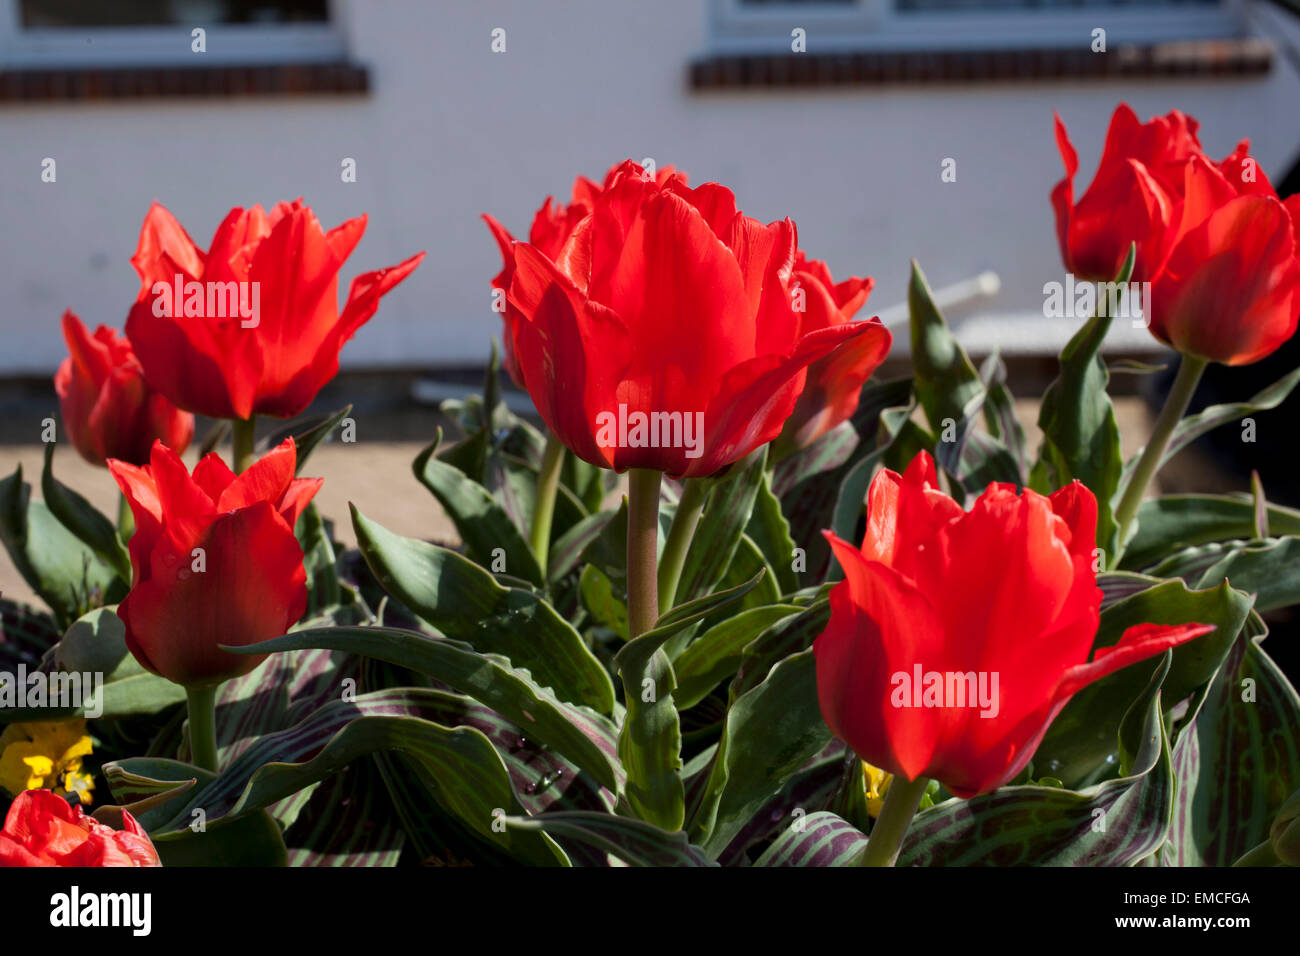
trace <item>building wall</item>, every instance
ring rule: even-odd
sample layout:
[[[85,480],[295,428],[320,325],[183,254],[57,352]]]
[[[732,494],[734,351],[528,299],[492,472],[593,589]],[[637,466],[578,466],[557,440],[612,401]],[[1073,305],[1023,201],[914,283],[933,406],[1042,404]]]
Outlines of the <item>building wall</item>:
[[[371,67],[372,94],[367,97],[5,105],[0,113],[0,374],[49,372],[64,355],[57,322],[66,307],[93,323],[121,324],[138,285],[129,261],[144,213],[155,198],[172,210],[203,246],[228,208],[305,196],[327,227],[365,211],[370,229],[342,274],[344,280],[426,248],[428,259],[343,352],[345,368],[446,365],[479,362],[499,324],[490,309],[488,281],[499,267],[499,253],[477,216],[490,211],[521,235],[547,193],[564,197],[576,172],[598,177],[616,159],[649,157],[684,168],[696,182],[718,179],[733,188],[746,212],[764,219],[795,218],[803,247],[840,273],[873,274],[875,311],[903,300],[909,257],[918,257],[936,286],[992,269],[1002,276],[1002,293],[984,308],[1003,313],[1040,311],[1043,282],[1061,277],[1048,192],[1062,173],[1052,134],[1052,111],[1061,112],[1079,149],[1087,183],[1115,103],[1124,98],[1144,117],[1178,107],[1199,117],[1206,150],[1222,156],[1247,135],[1265,171],[1279,176],[1300,153],[1300,76],[1283,56],[1265,79],[952,85],[871,89],[692,93],[686,85],[686,64],[709,43],[702,0],[450,3],[413,0],[344,0],[338,7],[352,56]],[[507,29],[507,53],[490,52],[490,30]],[[358,182],[339,181],[344,157],[357,159]],[[42,158],[57,159],[57,183],[40,181]],[[940,163],[957,159],[957,182],[940,182]]]

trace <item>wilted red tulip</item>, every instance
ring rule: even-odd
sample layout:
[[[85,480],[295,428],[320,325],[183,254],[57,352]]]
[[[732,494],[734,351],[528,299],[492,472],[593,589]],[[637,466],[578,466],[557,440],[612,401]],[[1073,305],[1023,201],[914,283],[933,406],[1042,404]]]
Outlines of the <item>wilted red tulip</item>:
[[[301,413],[337,371],[341,346],[376,312],[380,298],[412,272],[425,254],[419,253],[396,266],[355,276],[341,314],[338,308],[338,272],[364,233],[366,216],[350,220],[325,233],[311,210],[300,200],[277,204],[268,216],[260,206],[233,209],[218,228],[207,253],[197,248],[175,218],[157,202],[149,209],[132,262],[143,282],[125,328],[150,384],[182,408],[213,417],[247,419],[255,414],[288,417]]]
[[[515,323],[515,349],[525,386],[550,430],[574,453],[588,462],[620,471],[630,468],[655,469],[679,478],[711,475],[777,436],[803,388],[807,366],[847,341],[872,332],[870,323],[850,323],[802,334],[789,289],[796,247],[795,226],[788,220],[765,225],[738,212],[732,192],[714,182],[692,190],[676,175],[660,183],[646,180],[641,167],[629,160],[609,178],[607,186],[554,258],[531,244],[515,243],[509,300],[523,318]]]
[[[125,624],[127,646],[143,667],[180,685],[191,686],[211,685],[252,671],[265,657],[233,655],[217,645],[244,646],[280,636],[305,613],[307,596],[303,554],[294,534],[294,524],[322,483],[320,479],[295,479],[296,449],[290,438],[237,476],[214,454],[207,455],[195,466],[192,478],[178,455],[159,443],[154,445],[150,466],[138,467],[112,460],[108,466],[131,507],[137,528],[129,543],[133,575],[131,590],[116,611]]]
[[[183,453],[194,435],[194,419],[149,387],[129,342],[112,329],[101,324],[91,336],[74,312],[66,311],[61,322],[69,353],[54,376],[63,423],[75,448],[87,461],[102,465],[110,457],[138,464],[146,462],[155,438]]]
[[[1098,625],[1101,594],[1093,567],[1097,501],[1086,487],[1076,481],[1048,497],[994,482],[967,512],[938,489],[934,460],[922,451],[902,476],[887,470],[876,475],[869,492],[867,530],[860,549],[826,532],[846,577],[831,591],[831,619],[814,644],[821,709],[829,728],[867,762],[909,780],[936,778],[951,792],[964,798],[991,791],[1015,777],[1031,758],[1050,723],[1075,692],[1106,675],[1213,630],[1201,624],[1132,626],[1113,647],[1098,648],[1089,662]]]
[[[0,834],[0,866],[59,867],[139,867],[161,865],[156,851],[146,832],[128,811],[122,810],[124,829],[116,830],[95,820],[50,791],[36,789],[21,792],[10,807]]]
[[[785,424],[779,443],[793,449],[805,447],[856,412],[862,387],[885,359],[892,343],[892,334],[875,316],[865,321],[873,328],[808,367],[806,382],[794,410]],[[799,250],[794,265],[793,291],[803,308],[801,330],[803,334],[848,323],[865,303],[874,284],[871,278],[851,277],[839,283],[834,282],[828,267],[823,261],[809,259]]]
[[[542,206],[536,212],[530,229],[528,242],[549,258],[555,259],[569,236],[591,210],[595,201],[621,172],[624,164],[620,163],[610,168],[601,184],[582,176],[575,178],[570,204],[553,203],[553,197],[548,196]],[[492,215],[484,214],[483,218],[497,242],[503,258],[503,269],[492,279],[492,286],[503,295],[508,293],[514,270],[513,235]],[[517,386],[525,388],[515,355],[514,334],[515,323],[520,317],[519,311],[506,300],[503,314],[504,328],[504,349],[503,366]],[[687,177],[670,165],[655,170],[654,179],[661,185],[676,174],[685,185]],[[649,179],[649,173],[642,167],[642,175]]]
[[[1062,256],[1067,269],[1078,278],[1093,281],[1114,280],[1133,242],[1137,242],[1137,256],[1131,281],[1148,281],[1158,273],[1169,251],[1170,233],[1182,198],[1186,161],[1202,152],[1197,136],[1198,121],[1175,110],[1142,125],[1127,104],[1120,104],[1113,115],[1097,174],[1083,196],[1075,202],[1073,181],[1079,167],[1078,157],[1059,115],[1055,117],[1056,140],[1067,174],[1051,192]]]

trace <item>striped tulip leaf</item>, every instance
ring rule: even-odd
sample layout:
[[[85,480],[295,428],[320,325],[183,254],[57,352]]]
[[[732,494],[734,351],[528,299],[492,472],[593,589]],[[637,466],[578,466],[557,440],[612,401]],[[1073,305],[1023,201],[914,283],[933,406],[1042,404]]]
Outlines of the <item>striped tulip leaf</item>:
[[[1300,694],[1257,642],[1264,626],[1255,618],[1255,626],[1242,632],[1190,726],[1183,730],[1174,745],[1173,764],[1180,786],[1168,843],[1159,855],[1161,864],[1184,866],[1227,866],[1267,838],[1276,811],[1300,785]]]
[[[716,866],[699,847],[692,845],[681,831],[670,832],[638,819],[611,814],[579,811],[550,813],[541,816],[508,818],[505,822],[509,828],[526,832],[543,832],[553,837],[580,842],[613,856],[631,866],[705,867]]]
[[[778,663],[757,687],[734,700],[727,712],[721,737],[709,771],[707,783],[687,832],[716,859],[731,843],[760,809],[766,806],[799,771],[830,742],[830,733],[822,718],[816,687],[815,664],[812,651],[807,649]]]
[[[832,812],[818,811],[796,818],[786,826],[782,833],[760,857],[754,865],[763,867],[829,867],[853,865],[866,847],[867,837],[855,827]]]
[[[1253,538],[1256,533],[1256,505],[1249,497],[1202,495],[1175,495],[1145,500],[1138,511],[1138,528],[1125,550],[1121,563],[1122,569],[1137,570],[1151,568],[1170,555],[1187,548],[1222,541]],[[1266,509],[1268,528],[1273,535],[1300,535],[1300,510],[1269,504]]]
[[[526,671],[512,668],[509,661],[494,654],[481,654],[462,642],[394,628],[370,626],[305,629],[256,645],[251,649],[228,648],[234,653],[274,653],[311,648],[345,651],[395,664],[423,674],[477,700],[524,728],[527,735],[570,759],[611,791],[619,790],[619,775],[600,742],[608,722],[592,711],[560,702],[550,690],[540,687]],[[603,728],[601,733],[592,732],[593,725]]]

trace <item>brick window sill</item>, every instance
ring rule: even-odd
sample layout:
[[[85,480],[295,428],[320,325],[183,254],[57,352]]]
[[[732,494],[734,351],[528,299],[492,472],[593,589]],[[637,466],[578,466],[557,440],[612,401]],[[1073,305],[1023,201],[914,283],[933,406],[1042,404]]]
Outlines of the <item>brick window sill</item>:
[[[689,86],[696,91],[763,88],[802,88],[974,82],[1136,78],[1252,77],[1266,75],[1272,68],[1273,51],[1269,43],[1256,39],[1228,39],[1118,47],[1102,55],[1085,48],[1049,48],[1002,50],[888,51],[827,54],[773,54],[708,56],[689,64]]]
[[[225,66],[28,69],[0,70],[0,103],[127,100],[161,98],[212,99],[273,96],[358,95],[369,93],[369,74],[365,67],[345,61],[275,65],[229,65]]]

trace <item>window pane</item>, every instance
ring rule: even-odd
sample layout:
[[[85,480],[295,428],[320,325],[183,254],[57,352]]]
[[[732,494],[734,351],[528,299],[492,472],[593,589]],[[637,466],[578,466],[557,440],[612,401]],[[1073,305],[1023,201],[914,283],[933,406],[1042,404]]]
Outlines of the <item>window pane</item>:
[[[958,11],[1028,9],[1055,10],[1080,10],[1162,8],[1216,5],[1220,0],[895,0],[895,7],[901,11]]]
[[[854,5],[858,0],[741,0],[743,6],[764,7],[789,6],[826,6],[837,7]]]
[[[328,21],[327,0],[163,0],[134,0],[130,3],[117,3],[104,0],[20,0],[20,21],[23,28],[90,28],[94,27],[247,24],[323,23]]]

